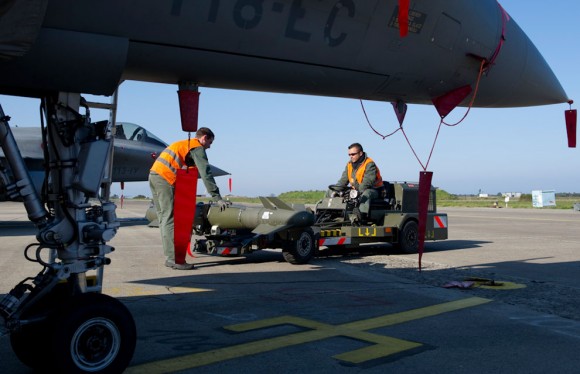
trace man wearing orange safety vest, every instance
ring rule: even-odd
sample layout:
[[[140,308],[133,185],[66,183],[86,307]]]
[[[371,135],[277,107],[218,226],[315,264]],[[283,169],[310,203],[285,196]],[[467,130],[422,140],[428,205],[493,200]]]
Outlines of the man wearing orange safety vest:
[[[358,208],[358,213],[355,207],[354,213],[358,215],[360,211],[359,220],[366,220],[368,217],[370,206],[372,200],[380,198],[384,188],[382,178],[379,169],[373,160],[366,155],[361,144],[357,143],[353,143],[348,148],[348,155],[350,160],[347,164],[343,173],[336,185],[347,186],[350,184],[351,188],[356,189],[361,195],[360,204]]]
[[[150,170],[149,181],[151,191],[157,213],[164,251],[166,257],[165,266],[180,270],[188,270],[193,269],[194,265],[189,263],[175,264],[174,233],[174,185],[178,169],[183,169],[196,166],[200,177],[203,181],[207,191],[223,210],[228,204],[222,198],[209,165],[206,150],[209,149],[215,138],[214,134],[209,128],[203,127],[198,129],[194,139],[178,141],[168,146],[158,157]]]

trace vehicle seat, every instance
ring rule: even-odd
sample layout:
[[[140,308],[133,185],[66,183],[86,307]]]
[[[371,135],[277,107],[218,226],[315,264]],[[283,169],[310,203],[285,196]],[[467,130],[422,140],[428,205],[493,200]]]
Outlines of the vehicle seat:
[[[383,181],[383,187],[379,191],[379,199],[373,200],[370,207],[371,210],[376,209],[388,210],[392,209],[391,199],[394,195],[394,189],[393,185],[388,182]]]

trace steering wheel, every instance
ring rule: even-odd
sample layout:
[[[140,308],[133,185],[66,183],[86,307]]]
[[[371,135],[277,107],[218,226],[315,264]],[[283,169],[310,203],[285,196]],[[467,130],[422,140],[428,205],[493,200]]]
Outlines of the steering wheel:
[[[338,185],[334,184],[335,185],[329,185],[328,187],[331,191],[339,193],[342,193],[347,191],[351,188],[350,187],[342,185]]]

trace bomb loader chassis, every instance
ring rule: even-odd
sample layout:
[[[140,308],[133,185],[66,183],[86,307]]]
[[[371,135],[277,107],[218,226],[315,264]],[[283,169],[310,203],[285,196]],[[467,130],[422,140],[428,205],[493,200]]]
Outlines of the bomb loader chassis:
[[[404,253],[417,253],[419,244],[418,219],[419,184],[403,182],[386,183],[386,197],[382,200],[372,203],[369,215],[365,221],[357,214],[356,209],[360,202],[360,197],[356,190],[334,185],[328,187],[335,192],[336,197],[326,197],[317,203],[315,210],[316,221],[312,229],[319,240],[319,245],[327,247],[330,251],[337,249],[357,249],[361,244],[376,243],[390,243],[398,250]],[[447,214],[437,212],[435,188],[431,186],[426,224],[425,240],[444,240],[448,238],[448,225]]]
[[[328,186],[339,196],[325,198],[317,203],[314,213],[309,209],[293,207],[275,197],[260,197],[263,207],[231,206],[222,211],[216,205],[200,203],[197,206],[193,232],[199,237],[193,241],[193,251],[223,256],[237,256],[249,254],[257,250],[269,248],[281,248],[284,259],[291,264],[305,264],[318,253],[319,247],[353,249],[368,243],[390,243],[396,248],[405,253],[416,253],[418,249],[418,183],[387,183],[387,197],[383,200],[372,203],[369,219],[363,222],[355,213],[360,201],[360,196],[353,190],[339,186]],[[426,229],[426,240],[447,240],[447,214],[436,212],[435,188],[431,188]]]

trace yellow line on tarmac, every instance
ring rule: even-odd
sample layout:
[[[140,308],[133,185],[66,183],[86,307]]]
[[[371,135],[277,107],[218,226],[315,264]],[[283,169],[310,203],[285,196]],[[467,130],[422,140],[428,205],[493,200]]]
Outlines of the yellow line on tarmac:
[[[464,299],[431,306],[398,313],[392,314],[370,319],[353,322],[341,325],[341,327],[349,328],[355,330],[368,330],[407,322],[413,320],[420,319],[465,308],[472,307],[490,302],[493,300],[476,297]]]
[[[484,283],[480,282],[476,282],[475,287],[477,287],[481,288],[501,291],[502,290],[512,290],[517,289],[526,288],[526,285],[512,282],[503,281],[499,280],[500,281],[495,281],[497,285],[488,285]]]
[[[315,330],[307,332],[298,333],[232,346],[179,357],[128,368],[124,373],[146,373],[151,374],[172,372],[194,368],[228,360],[270,351],[282,348],[314,341],[320,340],[334,336],[334,333],[322,331]]]
[[[381,344],[377,344],[356,350],[336,355],[332,357],[334,358],[355,364],[359,364],[370,360],[382,358],[422,346],[422,344],[389,337],[385,337],[387,342]]]
[[[310,328],[311,330],[212,350],[149,363],[128,368],[125,373],[146,373],[151,374],[173,372],[212,364],[228,360],[261,353],[338,336],[344,336],[374,344],[368,347],[336,355],[335,358],[354,363],[359,363],[391,355],[421,346],[422,344],[366,332],[368,330],[416,320],[483,304],[492,300],[474,297],[469,298],[364,320],[338,325],[331,325],[292,316],[284,316],[247,323],[228,326],[224,327],[231,331],[242,332],[282,325],[293,325],[305,328]]]
[[[125,285],[121,286],[106,286],[103,288],[103,292],[114,297],[133,297],[148,296],[165,295],[186,293],[203,292],[211,291],[208,289],[189,287],[184,287],[146,286]]]

